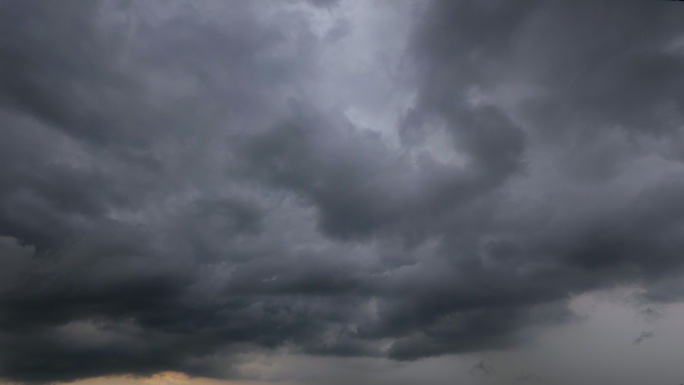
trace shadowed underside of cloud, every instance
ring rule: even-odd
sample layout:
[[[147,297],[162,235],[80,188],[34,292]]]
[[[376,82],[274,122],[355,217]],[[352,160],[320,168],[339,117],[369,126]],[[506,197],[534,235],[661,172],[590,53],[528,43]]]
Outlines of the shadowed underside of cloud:
[[[625,283],[643,285],[642,302],[668,302],[683,299],[684,181],[682,114],[684,103],[684,7],[669,2],[435,1],[420,7],[408,24],[390,28],[411,31],[402,52],[401,72],[386,89],[362,82],[351,86],[389,98],[408,89],[415,95],[389,128],[368,129],[336,106],[356,101],[335,99],[347,84],[322,87],[331,76],[330,57],[352,28],[332,44],[311,19],[312,12],[337,13],[344,1],[223,3],[86,1],[0,2],[0,376],[17,382],[40,383],[115,374],[148,375],[165,369],[212,377],[237,377],[230,364],[239,353],[277,348],[314,355],[369,356],[400,360],[513,347],[520,343],[524,330],[567,322],[575,317],[565,304],[572,295]],[[382,58],[371,62],[369,82],[385,69]],[[388,130],[397,135],[396,143],[386,139]],[[445,149],[430,146],[439,137]]]

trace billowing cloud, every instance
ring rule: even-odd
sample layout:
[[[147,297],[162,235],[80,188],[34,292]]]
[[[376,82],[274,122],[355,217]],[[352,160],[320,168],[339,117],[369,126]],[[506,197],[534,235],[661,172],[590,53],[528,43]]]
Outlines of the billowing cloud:
[[[450,354],[474,353],[520,346],[537,330],[579,319],[567,306],[571,296],[621,285],[637,285],[644,317],[658,318],[660,305],[684,299],[683,160],[684,8],[672,2],[457,1],[352,3],[328,0],[279,2],[71,1],[0,3],[0,377],[24,383],[44,383],[110,375],[147,375],[167,371],[212,378],[241,378],[241,355],[279,351],[295,355],[361,357],[406,361]],[[517,381],[537,381],[537,376],[521,375]],[[489,373],[482,360],[473,368]]]

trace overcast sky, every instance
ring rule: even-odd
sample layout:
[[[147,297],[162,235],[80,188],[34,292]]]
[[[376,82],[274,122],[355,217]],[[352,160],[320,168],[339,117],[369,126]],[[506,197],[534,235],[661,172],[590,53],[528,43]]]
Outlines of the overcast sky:
[[[0,0],[0,381],[6,383],[284,385],[472,385],[679,384],[684,382],[684,32],[684,3],[649,0],[444,0],[308,0],[156,1]]]

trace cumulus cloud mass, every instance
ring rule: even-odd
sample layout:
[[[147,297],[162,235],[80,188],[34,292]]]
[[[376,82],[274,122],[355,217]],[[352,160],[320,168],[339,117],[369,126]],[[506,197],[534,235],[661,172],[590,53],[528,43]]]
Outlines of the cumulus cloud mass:
[[[606,330],[620,330],[619,349],[659,361],[658,354],[678,355],[668,343],[668,318],[682,316],[674,307],[684,299],[684,4],[670,1],[451,0],[439,1],[146,1],[0,1],[0,378],[14,383],[39,384],[121,376],[144,378],[172,372],[185,381],[260,381],[304,384],[397,383],[412,378],[427,385],[453,383],[442,369],[460,361],[463,384],[565,383],[532,358],[519,361],[495,354],[530,349],[548,336],[572,340],[572,328],[592,324],[582,304],[606,299],[592,295],[617,289],[631,316],[616,308],[594,318]],[[651,380],[684,381],[684,373],[654,365]],[[401,370],[413,372],[402,380],[391,375]],[[570,341],[558,350],[579,351]],[[607,373],[601,383],[624,377]]]

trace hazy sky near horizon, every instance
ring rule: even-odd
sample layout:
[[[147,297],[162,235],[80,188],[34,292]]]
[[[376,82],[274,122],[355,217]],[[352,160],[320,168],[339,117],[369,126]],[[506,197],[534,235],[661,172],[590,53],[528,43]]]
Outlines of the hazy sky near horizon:
[[[468,385],[678,384],[684,381],[684,198],[684,4],[667,1],[451,0],[447,1],[363,0],[203,1],[0,1],[0,381],[7,383],[301,385],[385,384]]]

